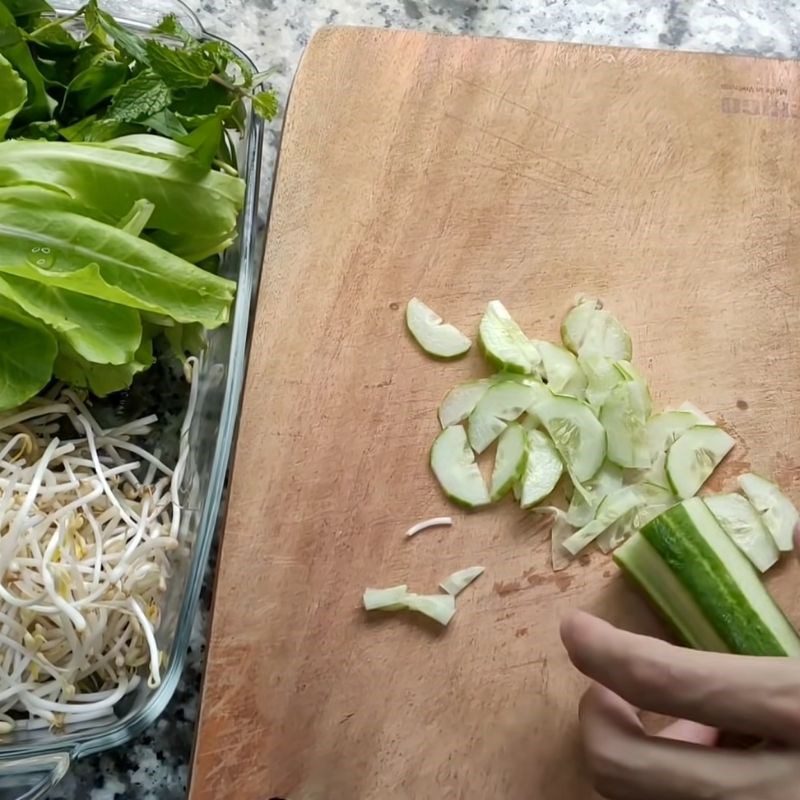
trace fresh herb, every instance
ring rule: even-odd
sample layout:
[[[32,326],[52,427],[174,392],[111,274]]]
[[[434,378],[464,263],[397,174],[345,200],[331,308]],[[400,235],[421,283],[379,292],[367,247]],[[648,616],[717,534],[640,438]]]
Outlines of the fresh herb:
[[[212,141],[218,146],[212,158],[227,161],[226,130],[242,130],[246,102],[260,117],[271,120],[278,114],[278,101],[273,89],[259,90],[266,72],[254,75],[249,64],[223,41],[197,41],[172,14],[164,18],[146,38],[122,26],[92,0],[68,17],[57,17],[45,0],[0,0],[0,137],[61,138],[71,141],[104,141],[126,133],[154,133],[188,143],[191,148],[198,141],[198,161],[207,166],[211,161],[208,150]],[[19,102],[21,84],[26,88],[24,102]],[[204,132],[193,138],[196,129]]]

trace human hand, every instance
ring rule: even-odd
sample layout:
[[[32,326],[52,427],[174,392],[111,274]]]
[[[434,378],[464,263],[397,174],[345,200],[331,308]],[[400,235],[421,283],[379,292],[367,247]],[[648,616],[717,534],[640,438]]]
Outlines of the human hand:
[[[594,682],[581,701],[579,712],[582,738],[588,767],[596,790],[609,800],[800,800],[800,662],[786,658],[749,657],[699,652],[674,646],[653,638],[628,633],[580,611],[563,621],[561,636],[572,662]],[[647,735],[637,711],[648,710],[679,719],[656,736]],[[749,750],[727,748],[719,744],[719,731],[747,735],[765,743]]]

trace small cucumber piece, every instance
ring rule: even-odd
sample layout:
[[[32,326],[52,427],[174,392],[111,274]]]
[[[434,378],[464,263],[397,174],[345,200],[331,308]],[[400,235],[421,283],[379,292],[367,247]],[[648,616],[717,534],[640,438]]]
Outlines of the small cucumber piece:
[[[661,486],[643,481],[635,487],[640,495],[641,503],[610,525],[597,539],[597,544],[600,550],[606,554],[614,550],[626,541],[643,526],[675,504],[676,499],[669,490]]]
[[[588,481],[599,469],[606,457],[606,432],[602,425],[587,404],[575,398],[559,395],[553,395],[535,405],[534,410],[559,452],[565,464],[578,482]]]
[[[646,436],[651,458],[653,462],[660,454],[665,453],[674,442],[687,430],[700,422],[694,413],[686,411],[667,411],[652,416],[647,420],[646,429]]]
[[[637,486],[627,486],[607,496],[599,505],[594,519],[574,533],[574,534],[562,544],[571,554],[576,555],[584,548],[602,534],[608,527],[641,504],[642,499]]]
[[[640,533],[635,533],[631,538],[614,552],[614,561],[647,595],[666,620],[671,625],[682,641],[694,649],[726,653],[731,650],[708,621],[692,596],[676,577],[658,553]]]
[[[600,420],[606,431],[608,439],[608,459],[619,466],[626,468],[642,469],[650,466],[651,461],[646,432],[646,421],[650,411],[650,398],[646,383],[641,379],[630,379],[626,378],[611,391],[601,410]]]
[[[759,571],[765,572],[779,560],[779,552],[775,542],[764,524],[760,515],[746,498],[735,493],[706,496],[704,501],[722,528]]]
[[[615,361],[620,360],[630,361],[632,354],[631,338],[626,330],[612,314],[602,308],[602,304],[596,300],[588,299],[579,303],[569,311],[562,322],[561,335],[564,345],[576,355],[593,355],[606,357]]]
[[[623,470],[616,465],[606,461],[592,478],[583,485],[586,494],[579,491],[574,491],[567,514],[567,522],[576,527],[582,527],[587,524],[593,519],[600,504],[608,495],[623,487]]]
[[[479,325],[479,343],[487,360],[497,369],[524,374],[534,374],[539,364],[539,355],[535,348],[501,302],[493,299],[488,305]]]
[[[753,473],[747,473],[740,476],[738,480],[740,487],[756,510],[760,513],[766,527],[772,536],[779,550],[786,552],[793,550],[793,533],[798,521],[798,512],[792,502],[780,490],[777,485]]]
[[[458,385],[449,391],[440,404],[438,412],[440,424],[444,428],[457,424],[466,420],[485,393],[497,381],[491,378],[472,381]]]
[[[471,341],[453,325],[444,322],[440,316],[418,298],[414,297],[407,303],[406,314],[406,324],[411,334],[423,350],[428,354],[437,358],[448,359],[458,358],[466,353],[471,347]]]
[[[507,423],[520,417],[537,397],[537,390],[524,381],[506,380],[491,386],[480,399],[468,418],[469,443],[476,453],[481,453],[506,429]]]
[[[534,341],[533,343],[539,353],[548,389],[555,394],[562,394],[583,399],[587,384],[587,379],[576,358],[573,354],[564,348],[546,341]]]
[[[524,471],[520,480],[519,493],[520,504],[522,508],[529,508],[538,503],[551,493],[563,474],[563,464],[558,452],[549,437],[542,432],[534,429],[526,431],[526,439],[527,459]]]
[[[701,614],[734,654],[759,656],[800,656],[800,637],[771,597],[750,562],[724,531],[701,498],[693,497],[674,506],[644,526],[640,533],[658,554],[664,563],[695,601]],[[646,575],[643,587],[649,592]]]
[[[579,355],[578,360],[579,365],[587,380],[587,386],[585,392],[585,399],[596,410],[601,409],[611,392],[624,378],[621,372],[616,368],[613,360],[602,356],[592,355]]]
[[[437,437],[432,446],[430,457],[431,468],[446,495],[455,502],[468,508],[475,508],[490,504],[490,496],[467,439],[466,431],[460,426],[451,426],[443,430]]]
[[[682,434],[670,447],[667,454],[666,471],[670,486],[678,497],[685,499],[695,495],[726,455],[733,447],[735,442],[732,437],[719,427],[707,425],[695,425]]]
[[[494,467],[491,480],[490,496],[492,501],[496,501],[502,498],[520,478],[525,469],[528,456],[526,445],[526,432],[519,424],[511,422],[499,437]]]

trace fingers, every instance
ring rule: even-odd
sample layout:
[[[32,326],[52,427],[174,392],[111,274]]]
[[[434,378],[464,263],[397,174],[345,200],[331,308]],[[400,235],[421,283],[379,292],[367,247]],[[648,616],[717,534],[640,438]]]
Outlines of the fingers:
[[[748,657],[699,652],[672,646],[660,640],[624,632],[592,616],[578,612],[562,624],[562,638],[571,659],[579,670],[637,707],[731,731],[759,736],[771,740],[800,744],[800,671],[796,659]]]
[[[719,739],[719,731],[715,728],[688,720],[680,719],[664,728],[658,735],[659,737],[704,746],[712,746],[716,745]]]
[[[608,800],[703,800],[713,797],[758,797],[762,800],[773,797],[794,796],[770,793],[779,778],[788,789],[796,778],[793,754],[757,753],[728,751],[665,738],[647,736],[633,708],[621,698],[605,688],[595,684],[581,701],[581,718],[584,750],[594,787]]]

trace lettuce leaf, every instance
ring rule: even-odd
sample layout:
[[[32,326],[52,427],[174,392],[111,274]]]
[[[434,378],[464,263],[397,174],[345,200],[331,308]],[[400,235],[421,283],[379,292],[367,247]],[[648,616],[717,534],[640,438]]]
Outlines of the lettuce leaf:
[[[27,89],[25,83],[10,63],[0,53],[0,139],[3,139],[14,118],[24,105],[27,98]]]
[[[142,339],[142,327],[140,315],[135,309],[109,303],[86,295],[51,287],[42,283],[10,275],[0,276],[0,295],[13,302],[31,316],[46,324],[78,354],[89,361],[99,364],[121,365],[133,359]]]
[[[147,228],[162,231],[179,244],[178,255],[201,251],[208,254],[210,241],[214,253],[222,252],[233,240],[244,196],[244,182],[239,178],[220,172],[201,169],[192,161],[119,149],[111,145],[96,143],[12,140],[0,142],[0,185],[11,186],[35,184],[64,192],[81,205],[100,213],[122,219],[137,200],[146,199],[155,206]]]
[[[233,282],[206,272],[148,242],[110,225],[67,211],[21,206],[0,196],[0,275],[14,276],[41,283],[52,289],[61,289],[132,308],[162,314],[182,323],[198,322],[208,328],[215,328],[227,322],[235,287]]]
[[[51,378],[57,350],[56,339],[47,329],[8,300],[0,298],[0,389],[0,410],[6,410],[22,404],[44,388]]]

